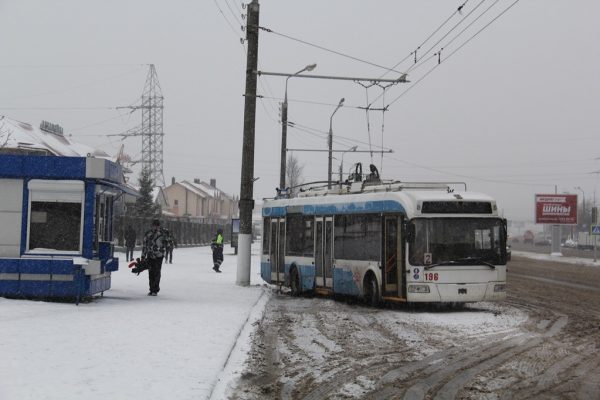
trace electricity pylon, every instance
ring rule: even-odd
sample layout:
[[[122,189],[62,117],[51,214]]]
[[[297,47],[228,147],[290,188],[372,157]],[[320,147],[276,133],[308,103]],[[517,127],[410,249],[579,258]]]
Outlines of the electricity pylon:
[[[149,72],[144,87],[141,105],[137,106],[117,107],[118,108],[127,108],[133,110],[142,109],[142,125],[118,135],[123,137],[136,136],[142,136],[142,156],[140,161],[143,169],[148,169],[155,186],[165,187],[165,182],[163,168],[163,140],[164,136],[163,127],[163,101],[164,99],[154,64],[150,64]]]

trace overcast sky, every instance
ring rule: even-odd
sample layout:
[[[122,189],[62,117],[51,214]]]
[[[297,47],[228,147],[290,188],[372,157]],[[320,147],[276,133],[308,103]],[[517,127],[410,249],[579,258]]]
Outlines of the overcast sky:
[[[493,195],[508,219],[533,219],[534,193],[581,192],[573,188],[581,186],[590,202],[596,189],[600,204],[600,186],[595,171],[600,170],[599,122],[600,108],[600,29],[600,1],[521,0],[507,10],[514,0],[468,0],[460,13],[453,14],[465,0],[451,1],[261,0],[260,25],[274,32],[259,32],[259,70],[292,74],[310,63],[318,63],[312,74],[372,78],[400,76],[381,67],[408,72],[409,83],[394,85],[383,92],[380,87],[363,88],[355,82],[293,78],[288,83],[289,119],[302,129],[288,129],[288,148],[326,150],[330,117],[342,96],[346,104],[333,117],[334,149],[345,150],[357,144],[359,150],[393,149],[394,154],[372,157],[384,178],[405,180],[465,181],[469,190]],[[115,108],[139,103],[150,62],[156,66],[164,97],[164,169],[166,181],[199,178],[206,181],[214,177],[220,189],[239,195],[245,78],[245,44],[241,45],[242,3],[225,0],[170,1],[130,0],[87,1],[77,0],[0,0],[0,88],[0,114],[37,125],[43,119],[62,125],[75,141],[99,147],[114,155],[124,142],[126,152],[136,158],[141,155],[141,141],[105,135],[122,133],[141,123],[141,113]],[[258,93],[265,97],[257,102],[255,173],[254,199],[272,196],[279,180],[280,139],[279,104],[283,99],[285,78],[261,76]],[[293,152],[304,167],[304,181],[322,180],[327,178],[327,152]],[[359,161],[368,169],[369,153],[344,153],[344,170]],[[382,125],[382,112],[359,109],[375,99],[374,108],[389,106]],[[489,10],[467,30],[460,32],[490,6]],[[338,152],[332,166],[336,172],[341,158]],[[411,53],[420,45],[417,65]],[[480,33],[476,33],[504,11],[508,10]],[[440,62],[434,54],[442,48]]]

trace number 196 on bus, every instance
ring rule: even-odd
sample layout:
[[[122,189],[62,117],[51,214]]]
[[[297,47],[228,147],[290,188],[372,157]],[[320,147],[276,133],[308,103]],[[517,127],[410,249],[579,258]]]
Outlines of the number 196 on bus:
[[[425,281],[438,281],[439,277],[439,275],[436,271],[436,273],[430,272],[426,272],[424,275]]]

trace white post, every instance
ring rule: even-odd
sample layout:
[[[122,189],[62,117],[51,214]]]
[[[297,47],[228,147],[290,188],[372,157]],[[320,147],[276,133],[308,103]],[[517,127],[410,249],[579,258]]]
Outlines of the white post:
[[[237,267],[236,284],[240,286],[248,286],[250,282],[251,261],[251,257],[242,257],[238,256],[237,263]],[[243,234],[239,233],[238,236],[238,254],[242,255],[243,254],[250,255],[251,253],[252,234]]]

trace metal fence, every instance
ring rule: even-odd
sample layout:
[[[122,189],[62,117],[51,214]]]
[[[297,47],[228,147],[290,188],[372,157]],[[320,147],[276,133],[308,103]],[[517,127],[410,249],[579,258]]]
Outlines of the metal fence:
[[[177,246],[185,247],[188,246],[198,246],[210,244],[211,240],[215,235],[218,228],[222,228],[225,243],[231,240],[231,220],[218,220],[192,219],[181,217],[163,217],[161,220],[161,226],[169,230],[175,239]],[[114,230],[118,246],[124,246],[124,233],[128,226],[132,227],[136,233],[136,245],[141,246],[145,232],[151,229],[151,225],[153,218],[145,218],[122,216],[115,219],[115,225]]]

